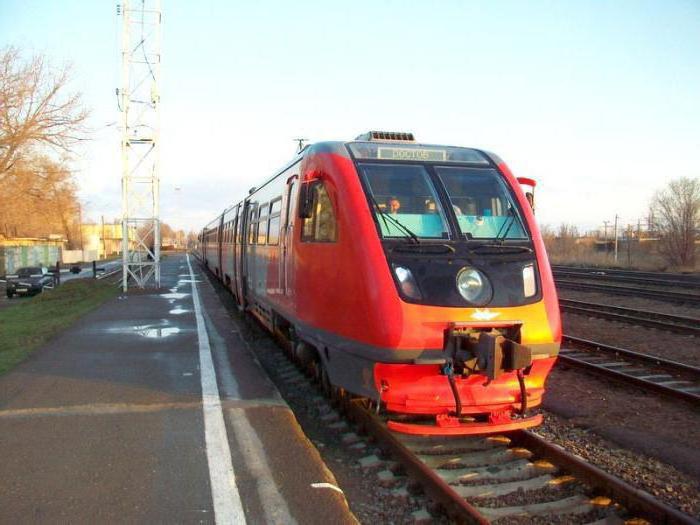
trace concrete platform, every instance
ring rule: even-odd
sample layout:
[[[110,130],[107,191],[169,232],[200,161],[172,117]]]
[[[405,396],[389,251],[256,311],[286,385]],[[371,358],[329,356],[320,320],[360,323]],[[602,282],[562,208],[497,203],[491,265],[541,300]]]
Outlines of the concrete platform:
[[[163,261],[161,290],[119,297],[95,310],[0,379],[0,523],[51,522],[216,523],[356,523],[333,476],[258,363],[196,263],[182,255],[171,255]]]

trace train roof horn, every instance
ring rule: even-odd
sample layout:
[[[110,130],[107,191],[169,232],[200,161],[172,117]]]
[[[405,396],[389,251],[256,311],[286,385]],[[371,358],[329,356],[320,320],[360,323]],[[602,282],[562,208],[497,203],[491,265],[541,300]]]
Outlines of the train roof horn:
[[[380,141],[384,142],[388,141],[401,142],[416,142],[413,133],[407,132],[376,131],[370,131],[360,135],[355,138],[356,141]]]

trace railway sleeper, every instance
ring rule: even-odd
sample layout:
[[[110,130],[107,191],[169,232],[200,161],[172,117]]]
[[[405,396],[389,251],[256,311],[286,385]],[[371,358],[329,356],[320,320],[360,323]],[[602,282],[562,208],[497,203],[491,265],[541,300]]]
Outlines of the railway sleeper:
[[[505,483],[478,485],[461,485],[452,487],[456,493],[465,498],[499,498],[520,491],[533,491],[549,487],[561,487],[576,480],[573,476],[565,476],[555,477],[547,474],[524,480],[519,480]]]
[[[452,437],[418,436],[406,434],[401,434],[399,438],[403,445],[416,454],[430,455],[453,454],[490,450],[496,448],[504,448],[509,446],[511,442],[510,438],[501,435],[484,437]]]
[[[549,515],[581,515],[586,514],[594,510],[605,499],[609,505],[609,501],[606,497],[602,500],[594,499],[581,495],[575,495],[561,500],[534,504],[495,508],[483,507],[477,507],[478,511],[483,514],[486,518],[492,521],[509,517],[520,517],[525,518]]]
[[[533,455],[528,449],[516,447],[505,449],[498,449],[476,452],[472,452],[457,454],[432,455],[416,454],[421,461],[431,468],[479,467],[504,463],[523,458],[528,459]]]
[[[550,474],[557,471],[557,467],[545,460],[540,460],[532,462],[526,459],[520,459],[507,464],[495,465],[475,468],[459,469],[440,469],[435,472],[448,484],[483,482],[496,481],[500,480],[505,481],[526,480],[542,474]]]

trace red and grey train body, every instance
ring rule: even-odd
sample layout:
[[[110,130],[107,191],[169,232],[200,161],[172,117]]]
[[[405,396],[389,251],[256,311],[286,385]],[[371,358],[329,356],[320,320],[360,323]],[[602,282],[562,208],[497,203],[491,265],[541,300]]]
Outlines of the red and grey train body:
[[[475,149],[417,144],[409,134],[371,132],[351,142],[322,142],[307,147],[287,166],[209,224],[200,234],[200,254],[208,268],[233,292],[240,307],[252,312],[269,330],[280,331],[299,343],[295,347],[300,359],[314,360],[328,382],[353,394],[370,398],[395,417],[389,425],[397,431],[425,434],[476,434],[524,428],[538,424],[542,416],[526,416],[526,410],[541,404],[546,379],[559,351],[561,329],[557,296],[545,248],[532,211],[532,200],[504,163],[494,154]]]

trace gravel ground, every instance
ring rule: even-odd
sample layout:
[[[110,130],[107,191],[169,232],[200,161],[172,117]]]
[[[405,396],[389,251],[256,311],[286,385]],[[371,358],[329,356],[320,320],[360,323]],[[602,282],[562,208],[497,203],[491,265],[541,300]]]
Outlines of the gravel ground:
[[[650,492],[669,504],[695,515],[700,515],[700,456],[696,453],[700,440],[700,412],[689,403],[673,400],[565,367],[560,362],[548,379],[544,408],[549,411],[542,432],[546,438],[556,437],[559,443],[608,471]],[[564,333],[700,366],[700,342],[697,338],[564,312],[563,317]],[[565,291],[564,298],[603,303],[700,318],[700,309],[637,298],[571,291]]]
[[[684,335],[646,327],[635,326],[625,323],[612,321],[569,312],[562,312],[564,334],[586,339],[590,339],[642,353],[655,355],[687,364],[696,366],[700,366],[700,339],[691,335]]]
[[[643,310],[662,312],[668,314],[696,318],[700,318],[700,308],[691,306],[675,304],[668,302],[629,296],[616,295],[612,295],[595,292],[587,292],[563,289],[558,291],[561,298],[575,300],[593,302]]]
[[[605,439],[593,432],[554,414],[545,413],[545,422],[536,432],[549,440],[559,444],[569,451],[577,454],[586,460],[621,478],[635,486],[645,490],[667,503],[693,516],[700,517],[700,485],[697,479],[693,479],[649,456],[619,447],[616,443]]]

